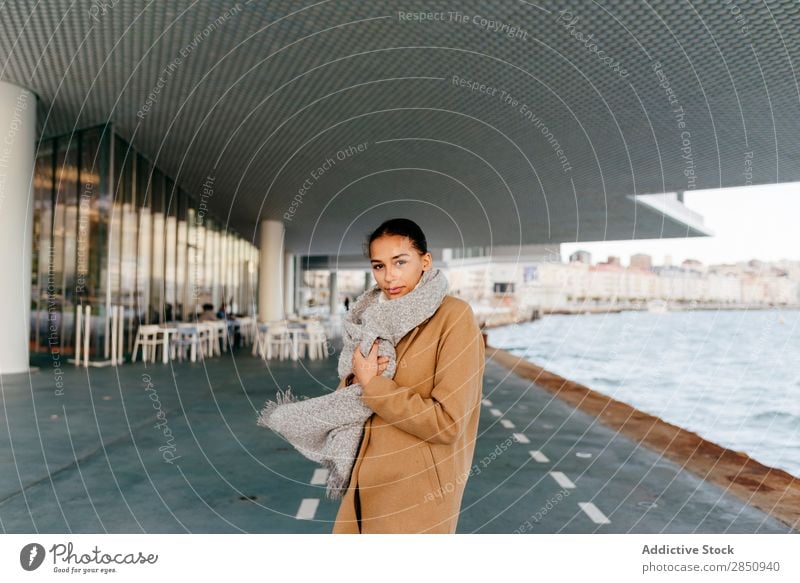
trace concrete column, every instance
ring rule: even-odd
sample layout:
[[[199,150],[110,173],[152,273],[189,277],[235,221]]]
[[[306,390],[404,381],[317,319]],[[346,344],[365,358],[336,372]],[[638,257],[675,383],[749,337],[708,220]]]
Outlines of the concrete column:
[[[302,256],[298,254],[299,255],[295,255],[294,283],[293,304],[296,312],[299,313],[301,308],[303,307],[302,303],[301,290],[303,282],[303,271]]]
[[[284,253],[284,311],[287,315],[295,312],[295,254],[291,253]]]
[[[283,296],[284,278],[283,274],[284,260],[284,226],[281,221],[271,220],[262,220],[260,227],[260,248],[258,294],[258,320],[263,323],[284,318],[283,307]]]
[[[371,273],[368,271],[364,273],[365,278],[364,281],[364,289],[365,291],[374,285],[374,280]]]
[[[330,272],[329,285],[329,303],[330,313],[332,316],[338,314],[338,295],[337,272],[331,268]]]
[[[0,335],[0,375],[29,372],[30,299],[32,280],[32,256],[33,180],[36,133],[36,95],[28,90],[0,80],[0,242],[0,273],[3,277],[3,297],[0,303],[0,321],[3,329]]]

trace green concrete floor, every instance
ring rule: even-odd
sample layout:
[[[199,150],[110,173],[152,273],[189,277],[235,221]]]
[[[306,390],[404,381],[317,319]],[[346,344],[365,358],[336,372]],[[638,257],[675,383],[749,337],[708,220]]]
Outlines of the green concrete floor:
[[[35,375],[2,378],[0,449],[0,527],[4,533],[229,533],[330,533],[339,502],[325,499],[323,484],[311,484],[317,465],[301,456],[275,434],[255,424],[257,409],[281,387],[314,397],[336,386],[336,360],[264,363],[243,349],[203,362],[164,364],[129,364],[116,368],[64,368],[63,395],[56,394],[56,378],[49,355],[34,355],[32,364],[41,368]],[[688,472],[643,446],[621,436],[497,364],[487,361],[482,412],[472,474],[467,484],[458,529],[459,533],[603,533],[786,533],[791,528]],[[298,512],[313,513],[313,518],[297,519]]]

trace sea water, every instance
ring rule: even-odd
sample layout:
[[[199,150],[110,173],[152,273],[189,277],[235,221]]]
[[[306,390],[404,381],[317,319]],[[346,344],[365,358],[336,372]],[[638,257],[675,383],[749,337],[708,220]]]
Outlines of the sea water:
[[[800,310],[717,310],[656,313],[630,312],[584,315],[546,315],[538,321],[489,329],[488,344],[503,348],[544,368],[695,433],[722,446],[743,452],[767,466],[781,468],[800,478]]]

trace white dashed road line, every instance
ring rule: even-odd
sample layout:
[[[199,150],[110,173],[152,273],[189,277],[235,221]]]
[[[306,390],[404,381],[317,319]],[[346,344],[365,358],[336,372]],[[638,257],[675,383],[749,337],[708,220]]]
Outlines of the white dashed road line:
[[[573,489],[577,486],[561,471],[551,471],[550,474],[558,484],[564,488]]]
[[[304,498],[302,501],[296,515],[295,519],[305,520],[309,520],[313,519],[319,504],[319,499],[313,498]]]
[[[598,524],[610,524],[611,521],[591,502],[579,502],[578,504],[581,509],[587,514],[592,521]]]
[[[483,405],[490,407],[492,406],[492,402],[488,399],[483,399],[482,402]]]
[[[502,412],[498,409],[494,408],[492,409],[490,409],[490,413],[494,416],[496,417],[500,417],[502,416]]]
[[[520,443],[530,443],[530,441],[524,434],[520,433],[513,433],[513,436],[516,441]]]
[[[505,419],[501,419],[500,423],[506,428],[513,428],[516,426],[509,420]]]
[[[327,481],[328,474],[328,470],[324,468],[316,468],[309,484],[316,485],[325,485]]]
[[[536,450],[532,450],[528,452],[534,460],[540,463],[545,463],[550,461],[542,451]]]

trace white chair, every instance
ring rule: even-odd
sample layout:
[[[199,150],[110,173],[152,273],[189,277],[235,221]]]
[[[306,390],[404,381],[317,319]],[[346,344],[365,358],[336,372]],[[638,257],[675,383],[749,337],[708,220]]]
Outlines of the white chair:
[[[268,326],[265,324],[257,324],[252,350],[252,355],[256,357],[257,353],[259,357],[263,359],[265,358],[266,342]]]
[[[272,359],[275,352],[279,359],[283,360],[289,357],[292,350],[292,339],[288,327],[282,323],[272,323],[268,328],[266,332],[265,347],[263,347],[263,354],[262,358],[268,359]]]
[[[242,345],[246,346],[251,344],[258,332],[256,322],[253,317],[238,318],[239,327],[239,331],[242,341]]]
[[[188,349],[191,362],[196,362],[198,355],[202,358],[205,352],[200,332],[197,326],[189,324],[180,324],[172,337],[171,350],[171,356],[174,360],[177,357],[180,361],[184,361]]]
[[[208,326],[210,349],[210,354],[212,355],[216,354],[220,356],[222,351],[227,352],[228,334],[227,320],[220,320],[218,321],[211,321],[207,322]]]
[[[138,329],[132,353],[131,362],[135,362],[140,346],[142,350],[142,362],[150,361],[155,363],[156,357],[156,349],[163,343],[159,338],[160,325],[140,325]]]
[[[219,347],[217,344],[217,351],[214,350],[215,324],[209,321],[202,322],[197,322],[195,325],[198,331],[199,339],[199,343],[203,350],[204,357],[213,356],[219,351]]]
[[[338,315],[332,315],[322,320],[324,321],[320,322],[323,326],[328,337],[331,338],[335,338],[341,337],[342,333],[342,318]]]
[[[308,350],[308,355],[311,360],[326,358],[327,336],[324,328],[319,322],[311,321],[306,324],[305,332],[301,335],[299,351],[301,355],[305,355],[306,347]]]

